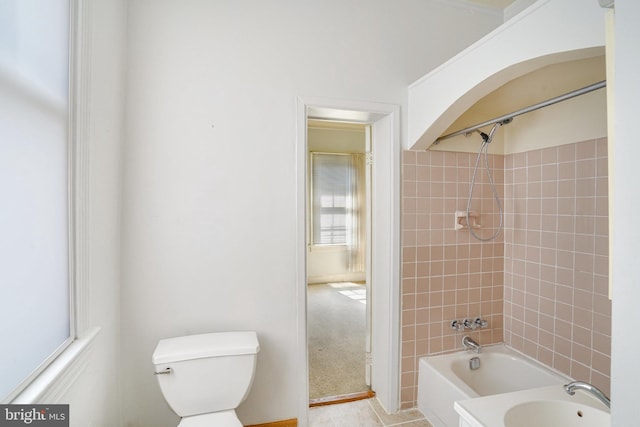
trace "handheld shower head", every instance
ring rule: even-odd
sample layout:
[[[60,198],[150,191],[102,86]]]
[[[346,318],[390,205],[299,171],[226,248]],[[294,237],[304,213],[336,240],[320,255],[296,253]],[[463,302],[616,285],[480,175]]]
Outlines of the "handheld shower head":
[[[493,140],[493,136],[498,127],[503,126],[509,124],[514,120],[510,117],[494,123],[489,133],[488,134],[477,129],[474,130],[479,133],[483,139],[483,143],[488,144]],[[465,134],[467,137],[471,135],[473,131],[470,131]]]
[[[493,136],[498,127],[503,126],[509,124],[513,121],[513,117],[510,117],[505,119],[498,122],[494,123],[493,127],[492,127],[488,136],[485,133],[481,132],[481,136],[483,137],[484,142],[488,144],[489,143],[493,140]]]

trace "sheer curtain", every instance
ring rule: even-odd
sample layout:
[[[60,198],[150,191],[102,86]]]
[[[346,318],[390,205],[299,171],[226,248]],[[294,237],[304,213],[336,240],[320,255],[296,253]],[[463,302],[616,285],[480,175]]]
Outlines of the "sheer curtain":
[[[365,167],[365,155],[361,153],[346,154],[338,153],[312,153],[312,166],[313,182],[312,191],[313,245],[346,245],[348,254],[346,262],[348,270],[352,272],[363,272],[365,268],[366,212]]]
[[[353,272],[360,272],[365,270],[365,243],[366,237],[365,216],[366,210],[365,173],[365,155],[362,153],[355,153],[350,155],[349,164],[349,194],[347,207],[346,224],[346,241],[349,254],[348,262],[349,270]]]

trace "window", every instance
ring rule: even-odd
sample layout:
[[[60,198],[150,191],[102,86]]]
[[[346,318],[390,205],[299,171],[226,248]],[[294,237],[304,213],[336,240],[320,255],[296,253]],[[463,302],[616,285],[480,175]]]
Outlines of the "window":
[[[3,338],[3,349],[0,353],[0,401],[9,401],[70,344],[74,336],[71,298],[72,290],[70,269],[71,251],[69,156],[69,48],[70,8],[68,0],[0,0],[0,198],[2,205],[0,213],[0,283],[3,287],[0,302],[0,331]]]
[[[312,191],[313,202],[312,206],[313,218],[313,245],[346,244],[347,210],[347,201],[350,196],[349,183],[349,156],[340,154],[328,154],[312,153],[313,186]]]
[[[363,154],[344,154],[312,153],[312,207],[312,241],[314,245],[350,245],[354,243],[353,231],[358,229],[361,193],[363,188],[359,171],[362,169],[363,159]]]

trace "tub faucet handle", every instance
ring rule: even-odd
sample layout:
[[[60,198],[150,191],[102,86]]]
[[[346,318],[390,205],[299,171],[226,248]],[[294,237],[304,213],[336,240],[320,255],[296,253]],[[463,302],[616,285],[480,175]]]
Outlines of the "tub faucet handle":
[[[469,319],[464,319],[464,327],[465,327],[469,329],[474,330],[479,327],[479,325],[478,323]]]
[[[488,325],[488,321],[486,320],[481,319],[480,317],[476,317],[474,321],[474,325],[475,324],[477,328],[486,328]]]
[[[465,324],[457,320],[453,320],[450,325],[452,329],[458,332],[460,332],[464,331],[465,327]]]

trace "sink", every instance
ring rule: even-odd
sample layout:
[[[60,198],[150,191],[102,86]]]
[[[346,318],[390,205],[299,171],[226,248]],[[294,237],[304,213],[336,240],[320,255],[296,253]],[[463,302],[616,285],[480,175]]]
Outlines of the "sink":
[[[582,392],[569,395],[562,384],[457,401],[454,404],[454,409],[460,415],[460,427],[607,427],[611,427],[610,412],[594,395]]]
[[[538,427],[542,426],[549,427],[603,427],[610,426],[610,413],[585,404],[574,402],[553,400],[555,401],[531,401],[519,404],[512,407],[505,413],[504,420],[505,427]]]

